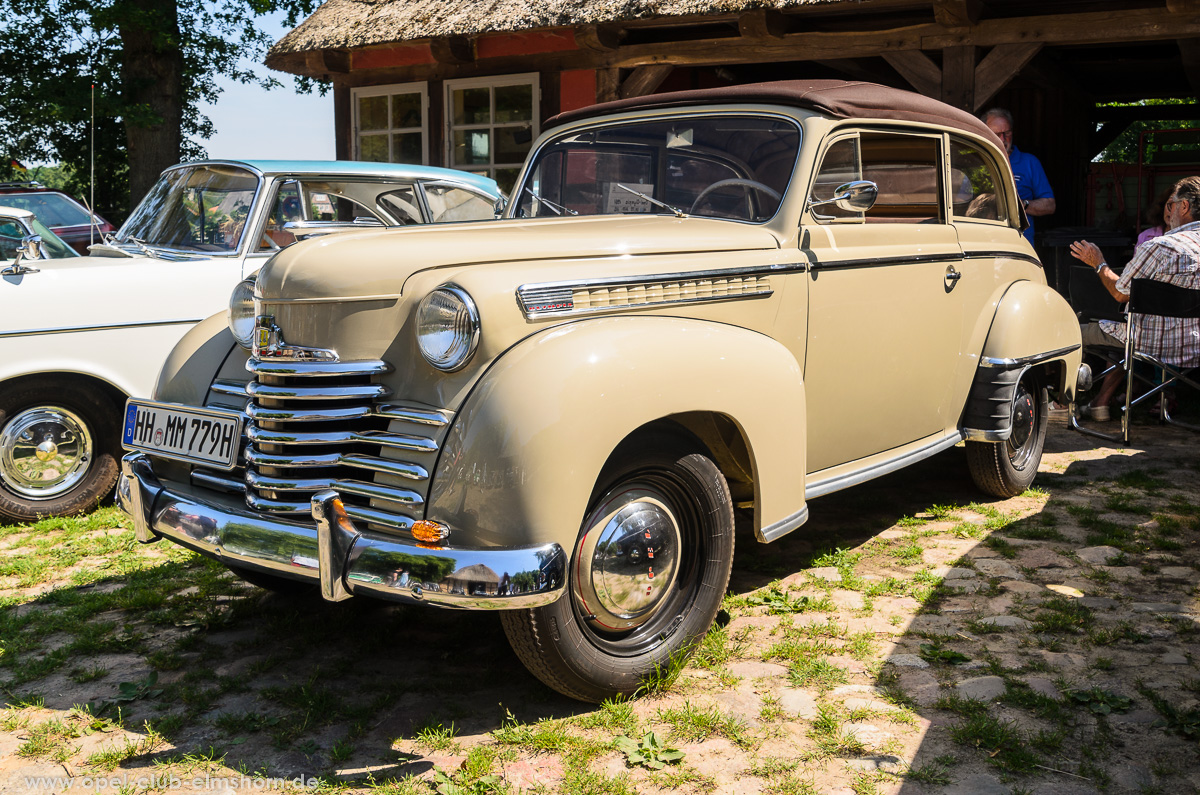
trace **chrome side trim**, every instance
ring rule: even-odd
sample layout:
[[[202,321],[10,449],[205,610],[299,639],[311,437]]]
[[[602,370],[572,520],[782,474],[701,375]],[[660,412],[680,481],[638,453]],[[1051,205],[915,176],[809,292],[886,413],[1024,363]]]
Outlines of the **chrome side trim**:
[[[959,431],[954,431],[942,438],[913,451],[899,455],[891,459],[836,477],[814,482],[806,486],[805,493],[806,500],[821,496],[850,487],[893,472],[936,454],[953,446],[963,439],[963,434]]]
[[[999,251],[964,251],[964,258],[968,259],[985,258],[999,258],[1019,260],[1030,262],[1044,268],[1043,263],[1038,257],[1031,255],[1009,251],[997,250]]]
[[[1082,345],[1072,345],[1060,349],[1024,357],[1010,358],[980,357],[980,366],[1008,370],[1012,370],[1022,368],[1063,356],[1079,349]]]
[[[246,387],[246,383],[227,380],[214,380],[208,389],[213,392],[219,394],[243,398],[247,397]]]
[[[755,533],[760,543],[769,543],[798,528],[809,519],[809,509],[805,505],[801,510],[769,526],[760,529]]]
[[[166,490],[155,476],[148,458],[135,452],[122,459],[124,485],[117,496],[121,508],[131,515],[138,534],[152,541],[162,537],[229,565],[263,571],[319,585],[342,583],[348,592],[394,601],[473,609],[528,608],[552,603],[564,592],[567,558],[561,546],[552,543],[522,548],[427,548],[363,530],[348,522],[334,522],[333,491],[320,492],[302,524],[219,503],[208,503]]]
[[[59,334],[96,331],[155,327],[186,324],[193,325],[200,322],[204,318],[187,318],[171,320],[104,324],[83,326],[56,327],[27,329],[0,332],[0,338]]]
[[[349,362],[327,361],[286,361],[252,358],[247,360],[245,367],[250,372],[256,375],[264,375],[285,377],[308,377],[354,375],[368,375],[388,373],[394,368],[382,361],[357,361]]]
[[[806,262],[773,265],[655,274],[632,277],[614,277],[572,281],[533,283],[522,285],[517,289],[517,302],[527,319],[568,315],[588,314],[606,311],[677,304],[705,303],[768,297],[774,293],[767,279],[770,275],[794,272],[803,273],[809,267]],[[576,307],[573,293],[592,290],[626,291],[615,302],[594,306]],[[716,283],[731,279],[759,279],[762,284],[755,289],[729,291],[729,286]],[[677,296],[654,297],[649,290],[679,284]]]
[[[965,258],[961,253],[949,252],[941,254],[912,255],[841,260],[811,263],[810,268],[813,272],[849,268],[917,264],[939,262],[958,262]]]
[[[246,391],[251,397],[275,399],[310,400],[332,400],[336,399],[357,400],[371,400],[389,395],[391,391],[386,387],[378,384],[332,387],[334,386],[306,387],[268,385],[253,380],[246,386]]]

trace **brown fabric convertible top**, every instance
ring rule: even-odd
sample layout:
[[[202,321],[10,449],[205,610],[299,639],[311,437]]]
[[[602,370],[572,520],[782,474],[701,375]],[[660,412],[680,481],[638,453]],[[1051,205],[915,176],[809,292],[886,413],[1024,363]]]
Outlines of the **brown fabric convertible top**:
[[[996,136],[975,116],[937,100],[912,92],[866,82],[833,80],[795,80],[738,85],[726,87],[656,94],[604,103],[562,113],[547,120],[544,129],[579,120],[616,112],[645,109],[670,108],[690,105],[739,103],[780,104],[812,110],[838,118],[861,118],[898,120],[937,124],[975,133],[993,142],[1003,151],[1004,147]]]

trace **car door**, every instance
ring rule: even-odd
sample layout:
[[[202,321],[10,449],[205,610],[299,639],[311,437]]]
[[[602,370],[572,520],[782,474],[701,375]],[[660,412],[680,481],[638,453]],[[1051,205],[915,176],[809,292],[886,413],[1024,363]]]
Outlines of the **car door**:
[[[874,182],[879,188],[878,200],[865,214],[842,210],[831,204],[809,206],[799,242],[809,259],[809,321],[805,373],[808,420],[808,471],[812,473],[893,449],[940,432],[956,424],[961,407],[948,404],[955,375],[960,366],[961,306],[956,283],[963,260],[954,228],[949,224],[943,181],[942,134],[901,130],[863,129],[840,133],[825,146],[809,196],[819,202],[833,196],[837,186],[860,178]]]

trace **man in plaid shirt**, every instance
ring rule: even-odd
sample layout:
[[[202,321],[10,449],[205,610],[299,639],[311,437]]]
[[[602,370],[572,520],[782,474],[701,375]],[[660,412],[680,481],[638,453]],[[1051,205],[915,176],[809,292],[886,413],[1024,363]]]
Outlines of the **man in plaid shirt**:
[[[1149,278],[1191,289],[1200,289],[1200,175],[1180,179],[1173,188],[1164,211],[1168,232],[1141,245],[1120,276],[1107,266],[1098,247],[1087,241],[1075,241],[1070,247],[1073,256],[1095,268],[1102,283],[1117,301],[1128,301],[1133,278]],[[1137,350],[1156,357],[1169,364],[1194,366],[1200,363],[1200,320],[1148,316],[1140,323],[1138,338],[1133,341]],[[1083,344],[1124,348],[1126,336],[1126,324],[1102,320],[1082,326]],[[1082,409],[1085,416],[1102,422],[1111,418],[1109,404],[1122,382],[1123,372],[1115,371],[1107,376],[1093,401]]]

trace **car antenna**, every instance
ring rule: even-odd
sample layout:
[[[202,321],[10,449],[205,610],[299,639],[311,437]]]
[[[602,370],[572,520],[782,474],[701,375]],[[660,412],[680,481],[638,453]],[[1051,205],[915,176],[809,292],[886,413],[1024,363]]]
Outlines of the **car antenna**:
[[[93,79],[91,86],[90,143],[90,203],[88,209],[91,220],[91,224],[89,228],[89,246],[95,243],[95,233],[98,229],[98,224],[94,210],[94,166],[95,162],[94,153],[95,99],[95,84]]]

